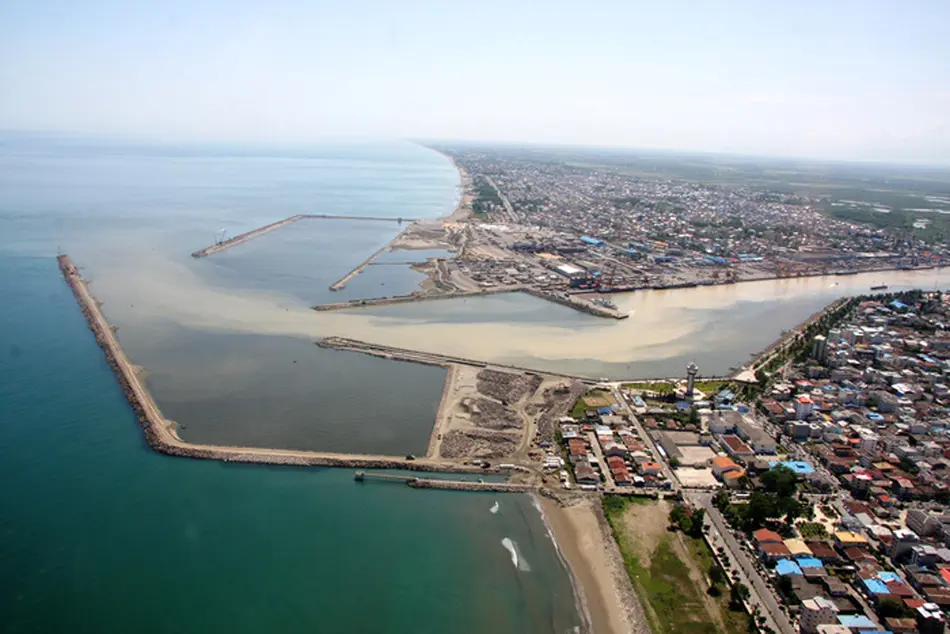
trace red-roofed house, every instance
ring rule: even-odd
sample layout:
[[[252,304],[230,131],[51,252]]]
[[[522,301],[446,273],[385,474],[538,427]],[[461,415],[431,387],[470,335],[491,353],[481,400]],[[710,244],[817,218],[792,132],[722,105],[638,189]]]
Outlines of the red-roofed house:
[[[754,531],[753,537],[757,545],[768,543],[782,543],[783,541],[781,536],[777,532],[765,528]]]
[[[788,548],[784,544],[780,543],[776,544],[772,543],[760,544],[758,550],[760,556],[765,559],[771,560],[775,560],[789,557],[791,554]]]
[[[754,457],[754,451],[736,435],[723,435],[720,439],[725,449],[731,456],[745,458],[750,458]]]

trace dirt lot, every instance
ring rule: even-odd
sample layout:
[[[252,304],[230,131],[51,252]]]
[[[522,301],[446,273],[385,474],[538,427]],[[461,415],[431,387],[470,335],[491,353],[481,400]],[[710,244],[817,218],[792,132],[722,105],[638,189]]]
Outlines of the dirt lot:
[[[592,392],[584,397],[583,400],[585,404],[588,408],[594,409],[602,407],[611,407],[617,404],[615,398],[608,392]]]
[[[690,467],[683,466],[675,470],[674,472],[681,485],[688,487],[714,487],[718,485],[718,482],[709,468],[697,469]]]
[[[684,465],[702,465],[710,461],[716,455],[714,451],[708,447],[702,446],[682,446],[678,448],[681,454],[680,462]]]

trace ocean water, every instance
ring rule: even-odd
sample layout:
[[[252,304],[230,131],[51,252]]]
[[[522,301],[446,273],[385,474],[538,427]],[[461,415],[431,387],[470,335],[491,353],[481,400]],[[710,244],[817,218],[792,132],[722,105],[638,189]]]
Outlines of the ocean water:
[[[264,303],[274,323],[285,310],[304,320],[307,306],[329,295],[327,284],[380,245],[394,227],[310,224],[326,241],[305,243],[296,233],[278,231],[219,257],[196,261],[187,256],[224,227],[233,234],[298,212],[433,216],[449,211],[457,194],[457,175],[442,157],[411,145],[318,148],[305,152],[243,148],[143,148],[16,139],[0,148],[0,435],[0,632],[51,632],[569,632],[578,622],[569,581],[529,497],[413,490],[399,485],[353,482],[351,471],[244,466],[166,457],[151,451],[54,263],[57,250],[67,251],[84,270],[133,361],[146,367],[161,408],[183,425],[184,438],[401,452],[424,445],[441,386],[441,370],[319,350],[304,336],[248,331],[240,325]],[[294,266],[269,269],[268,242]],[[234,328],[203,327],[212,307]]]

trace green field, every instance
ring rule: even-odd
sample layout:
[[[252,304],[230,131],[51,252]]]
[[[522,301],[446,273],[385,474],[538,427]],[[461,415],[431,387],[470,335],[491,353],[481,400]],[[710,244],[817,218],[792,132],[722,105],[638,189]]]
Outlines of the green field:
[[[748,634],[748,616],[743,612],[733,612],[728,609],[728,589],[723,587],[721,596],[706,597],[707,583],[703,582],[701,588],[690,574],[689,565],[705,572],[714,564],[712,554],[704,541],[665,531],[653,544],[646,545],[637,542],[627,531],[624,517],[627,512],[665,512],[660,508],[650,508],[658,504],[650,500],[630,500],[616,496],[605,496],[604,510],[621,552],[626,570],[644,606],[654,634]],[[691,561],[685,563],[677,553],[673,540],[682,539]],[[718,610],[722,623],[712,622],[706,601],[712,601],[713,609]],[[643,563],[642,552],[645,547],[650,550],[648,566]]]
[[[633,390],[644,391],[652,391],[662,395],[668,394],[673,392],[675,388],[674,384],[664,381],[657,381],[655,382],[635,382],[622,384],[622,387]]]

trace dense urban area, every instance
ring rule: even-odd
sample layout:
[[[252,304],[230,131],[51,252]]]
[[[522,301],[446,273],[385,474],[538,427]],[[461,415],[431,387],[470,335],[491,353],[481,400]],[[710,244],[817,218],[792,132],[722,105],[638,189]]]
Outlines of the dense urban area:
[[[463,257],[458,261],[464,272],[483,285],[517,281],[566,288],[608,291],[728,283],[745,280],[825,274],[850,274],[867,270],[929,267],[943,264],[949,254],[931,225],[941,222],[950,199],[922,194],[913,199],[920,209],[891,209],[883,203],[871,203],[757,187],[673,180],[660,177],[633,175],[609,166],[578,164],[542,155],[464,148],[441,148],[473,178],[473,212],[482,222],[469,229],[486,248],[481,257]],[[853,221],[856,211],[879,216],[905,217],[908,212],[917,211],[909,226]]]
[[[683,380],[598,385],[579,399],[571,415],[559,421],[559,451],[548,456],[545,464],[564,487],[603,491],[605,511],[624,554],[625,565],[657,631],[699,631],[700,623],[683,622],[682,612],[662,608],[670,600],[703,604],[703,594],[721,598],[724,613],[749,610],[748,622],[724,621],[709,631],[764,631],[814,634],[943,632],[950,601],[950,458],[948,427],[950,352],[950,295],[915,291],[840,301],[822,317],[787,341],[775,358],[757,371],[757,384],[701,380],[695,366],[688,367]],[[631,538],[628,514],[642,513],[642,504],[663,508],[682,543],[695,548],[681,551],[682,561],[707,561],[697,584],[683,578],[677,591],[676,569],[644,565],[643,534]],[[661,535],[656,543],[668,544],[669,535]]]

